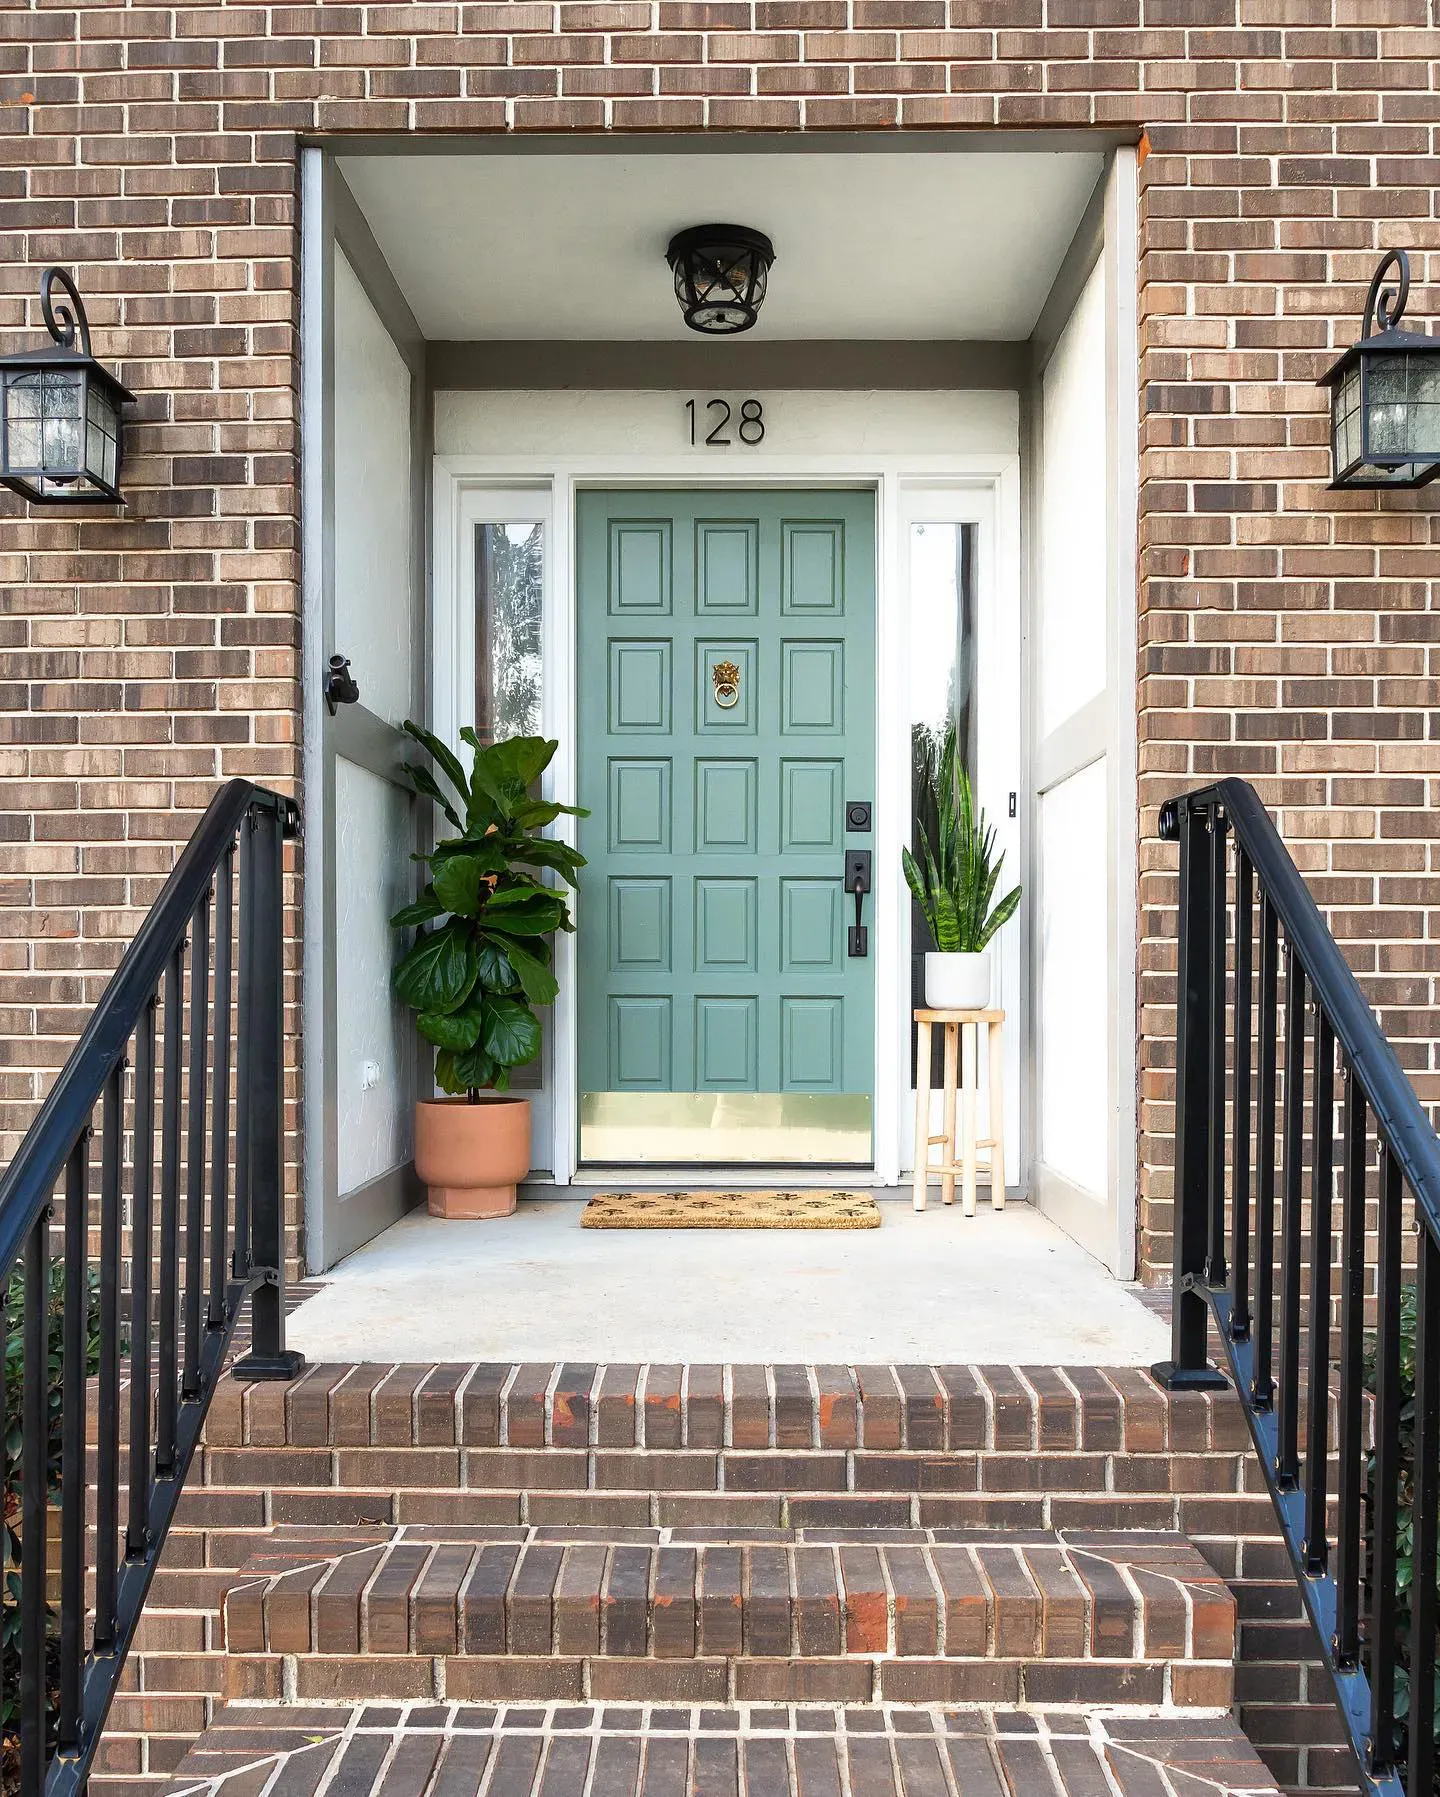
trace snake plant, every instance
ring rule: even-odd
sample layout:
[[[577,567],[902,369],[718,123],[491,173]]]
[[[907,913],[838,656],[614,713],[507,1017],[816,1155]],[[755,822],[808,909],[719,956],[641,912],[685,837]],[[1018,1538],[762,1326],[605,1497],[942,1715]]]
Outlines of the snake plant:
[[[959,755],[956,730],[952,721],[941,735],[918,725],[914,735],[919,860],[907,849],[901,850],[906,881],[924,915],[937,950],[946,953],[980,953],[1017,909],[1022,892],[1019,886],[993,901],[1005,855],[995,853],[995,831],[975,804],[969,777]]]

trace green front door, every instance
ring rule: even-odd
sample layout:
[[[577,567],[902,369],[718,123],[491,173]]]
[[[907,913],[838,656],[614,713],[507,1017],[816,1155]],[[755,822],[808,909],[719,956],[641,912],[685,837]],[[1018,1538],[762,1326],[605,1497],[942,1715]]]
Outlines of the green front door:
[[[874,1065],[873,927],[865,956],[850,954],[854,899],[844,891],[844,851],[871,848],[869,832],[846,832],[847,804],[874,800],[875,547],[873,494],[850,491],[587,491],[578,504],[579,799],[592,813],[579,830],[586,857],[578,919],[581,1161],[869,1163]]]

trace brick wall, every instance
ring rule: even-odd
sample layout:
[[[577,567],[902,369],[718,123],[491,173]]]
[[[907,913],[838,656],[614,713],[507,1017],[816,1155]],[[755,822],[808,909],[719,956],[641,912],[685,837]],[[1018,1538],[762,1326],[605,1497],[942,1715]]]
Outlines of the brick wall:
[[[37,270],[56,260],[76,270],[102,350],[140,397],[124,520],[0,510],[5,774],[0,970],[5,1145],[13,1143],[215,781],[242,772],[293,787],[297,779],[296,144],[298,132],[694,131],[1117,126],[1145,133],[1141,186],[1142,448],[1140,610],[1142,1247],[1152,1270],[1169,1254],[1168,1065],[1173,855],[1154,840],[1158,800],[1197,776],[1241,772],[1260,783],[1427,1099],[1437,1097],[1427,916],[1434,683],[1429,637],[1435,498],[1328,495],[1318,369],[1355,331],[1365,286],[1382,245],[1417,250],[1413,316],[1430,311],[1426,252],[1440,253],[1432,66],[1440,47],[1427,0],[510,0],[495,4],[84,6],[0,1],[0,325],[6,338],[38,327]]]

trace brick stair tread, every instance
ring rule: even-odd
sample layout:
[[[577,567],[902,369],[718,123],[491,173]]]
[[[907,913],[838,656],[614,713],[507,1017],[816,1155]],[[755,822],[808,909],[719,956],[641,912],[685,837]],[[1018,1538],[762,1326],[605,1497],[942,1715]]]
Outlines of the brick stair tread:
[[[414,1525],[350,1530],[279,1528],[229,1578],[224,1600],[226,1650],[232,1655],[402,1656],[552,1658],[577,1664],[599,1660],[759,1660],[833,1662],[851,1659],[1102,1662],[1113,1666],[1196,1662],[1228,1669],[1233,1656],[1236,1604],[1224,1581],[1183,1537],[1156,1532],[815,1531],[567,1530]]]
[[[1162,1393],[1141,1368],[884,1365],[663,1365],[435,1363],[316,1364],[291,1385],[225,1383],[205,1424],[210,1448],[449,1448],[674,1452],[847,1450],[1014,1454],[1243,1451],[1248,1446],[1243,1418],[1232,1394]]]
[[[936,1797],[953,1789],[966,1797],[1093,1797],[1149,1797],[1163,1789],[1271,1797],[1277,1786],[1231,1717],[1130,1717],[1075,1713],[738,1704],[724,1706],[563,1704],[486,1707],[426,1701],[402,1705],[227,1704],[177,1765],[164,1797],[246,1797],[263,1787],[269,1797],[311,1797],[321,1786],[358,1797],[574,1797],[835,1797]]]

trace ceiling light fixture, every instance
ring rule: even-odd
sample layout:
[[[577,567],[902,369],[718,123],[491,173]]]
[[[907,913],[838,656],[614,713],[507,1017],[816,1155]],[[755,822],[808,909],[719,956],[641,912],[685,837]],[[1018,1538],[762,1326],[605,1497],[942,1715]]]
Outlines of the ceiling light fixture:
[[[776,255],[769,237],[758,231],[742,226],[713,224],[688,228],[672,237],[666,255],[674,277],[675,292],[689,328],[706,335],[736,335],[753,327],[766,294],[768,274]]]

